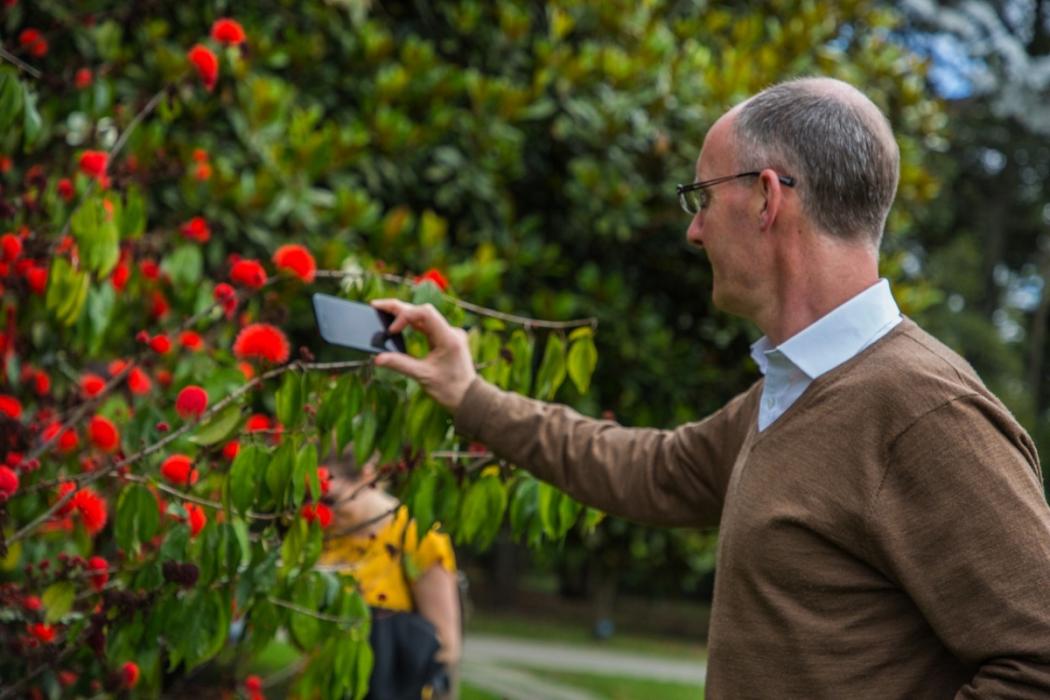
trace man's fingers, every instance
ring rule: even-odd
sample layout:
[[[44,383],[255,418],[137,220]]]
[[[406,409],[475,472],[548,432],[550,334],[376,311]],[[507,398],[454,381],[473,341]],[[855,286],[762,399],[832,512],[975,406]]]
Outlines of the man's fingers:
[[[374,307],[395,314],[395,319],[388,328],[389,333],[396,333],[400,332],[409,325],[425,334],[431,346],[448,345],[452,336],[452,328],[444,317],[430,304],[419,306],[393,299],[378,299],[371,302]]]
[[[374,361],[377,366],[385,367],[408,376],[420,382],[425,372],[425,363],[421,360],[402,353],[387,352],[376,355]]]

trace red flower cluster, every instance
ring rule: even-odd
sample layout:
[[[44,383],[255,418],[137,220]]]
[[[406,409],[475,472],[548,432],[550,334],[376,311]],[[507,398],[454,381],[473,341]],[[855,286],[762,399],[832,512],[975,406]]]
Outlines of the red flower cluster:
[[[279,247],[273,255],[273,261],[278,268],[290,272],[306,283],[312,283],[315,279],[317,266],[314,257],[304,246],[296,244],[287,244]]]
[[[132,393],[136,395],[143,395],[149,392],[152,388],[152,381],[143,369],[139,367],[134,367],[129,373],[127,378],[128,386]]]
[[[246,40],[246,35],[242,26],[235,20],[228,18],[220,18],[214,22],[211,31],[211,36],[215,41],[231,45],[238,45],[242,43]]]
[[[214,289],[214,299],[221,304],[227,319],[231,319],[237,308],[237,300],[236,293],[233,287],[226,283],[218,283]]]
[[[208,91],[212,91],[217,83],[219,70],[218,60],[215,54],[209,49],[201,44],[196,44],[187,52],[187,57],[196,70],[204,85]]]
[[[75,188],[72,181],[68,178],[61,178],[57,184],[57,192],[62,199],[68,203],[75,197]]]
[[[27,625],[27,631],[34,639],[43,644],[47,644],[53,641],[56,633],[55,629],[50,625],[43,623],[33,623]]]
[[[107,521],[108,516],[105,500],[91,489],[86,487],[77,491],[71,502],[73,507],[80,516],[87,532],[93,535],[103,529]]]
[[[188,518],[187,522],[190,529],[191,537],[196,537],[207,523],[207,518],[202,508],[196,504],[187,502],[183,506],[187,513]]]
[[[58,450],[66,455],[76,449],[79,444],[79,440],[76,433],[73,429],[67,429],[57,438]],[[44,428],[41,436],[45,442],[50,442],[59,432],[62,426],[57,422],[52,422]]]
[[[17,473],[6,466],[0,466],[0,497],[4,500],[11,497],[17,490],[19,486],[19,478]]]
[[[179,335],[179,343],[185,348],[194,352],[201,350],[203,347],[203,341],[200,335],[194,331],[186,330]]]
[[[172,344],[169,338],[164,334],[158,334],[149,339],[149,347],[155,352],[162,355],[169,353],[172,348]]]
[[[165,459],[161,466],[160,471],[164,478],[172,484],[178,486],[190,486],[197,482],[199,475],[197,470],[192,468],[192,461],[190,457],[182,454],[174,454]]]
[[[249,675],[244,682],[244,686],[249,696],[249,700],[264,700],[264,696],[262,692],[262,681],[260,677],[256,675]]]
[[[301,516],[309,523],[317,521],[321,528],[327,528],[331,522],[332,518],[332,513],[328,506],[322,503],[315,504],[317,505],[307,504],[302,505]]]
[[[203,217],[198,216],[192,218],[181,226],[181,231],[184,236],[189,239],[201,243],[207,242],[210,238],[211,232],[208,224]]]
[[[104,388],[106,383],[104,378],[94,373],[85,373],[80,380],[80,388],[85,398],[92,398],[98,395]]]
[[[444,275],[437,268],[430,268],[421,275],[415,277],[413,281],[417,284],[423,283],[428,281],[433,282],[442,292],[447,291],[449,284]]]
[[[275,364],[280,364],[286,362],[290,355],[290,344],[284,333],[279,329],[269,324],[261,323],[255,323],[247,326],[241,330],[234,342],[233,351],[237,358],[242,359],[259,358]]]
[[[37,29],[33,28],[25,28],[19,35],[19,43],[30,55],[38,58],[45,56],[48,52],[49,46],[47,41]]]
[[[97,591],[101,591],[109,579],[109,564],[103,557],[95,555],[91,557],[87,562],[86,567],[88,571],[88,578],[93,588]]]
[[[210,179],[212,172],[212,168],[209,162],[209,154],[203,148],[196,148],[193,152],[193,159],[197,164],[194,172],[194,176],[197,180],[202,181]]]
[[[16,420],[20,418],[22,413],[22,407],[19,401],[16,397],[4,394],[0,394],[0,413],[4,414],[11,418]]]
[[[74,85],[76,89],[81,90],[85,89],[91,85],[93,81],[93,75],[90,69],[82,67],[75,72],[74,79]]]
[[[260,288],[267,282],[267,274],[265,270],[258,261],[249,259],[239,259],[233,265],[230,273],[230,277],[233,282],[242,286],[253,288]]]
[[[82,153],[79,160],[79,168],[84,174],[97,180],[102,184],[106,179],[106,172],[108,165],[109,154],[105,151],[87,150]]]
[[[90,441],[99,449],[105,452],[113,452],[119,447],[120,441],[119,433],[113,422],[102,416],[96,415],[89,421],[88,432]]]
[[[183,420],[196,419],[200,417],[206,409],[208,404],[208,394],[202,387],[194,385],[190,385],[183,388],[179,393],[176,399],[175,405],[175,409],[177,413]]]
[[[140,675],[140,670],[136,663],[129,661],[123,664],[120,671],[121,683],[123,687],[129,689],[135,687],[139,681]]]
[[[22,252],[22,243],[20,237],[12,233],[8,232],[0,236],[0,260],[6,263],[11,263],[18,259]]]

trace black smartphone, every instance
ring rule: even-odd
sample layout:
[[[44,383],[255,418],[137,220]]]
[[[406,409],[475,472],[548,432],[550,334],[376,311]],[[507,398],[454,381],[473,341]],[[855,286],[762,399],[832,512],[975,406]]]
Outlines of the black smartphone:
[[[347,347],[370,353],[391,352],[406,352],[404,338],[400,333],[390,334],[387,329],[394,319],[393,315],[366,304],[354,302],[328,295],[315,293],[312,297],[315,316],[322,338],[328,343]]]

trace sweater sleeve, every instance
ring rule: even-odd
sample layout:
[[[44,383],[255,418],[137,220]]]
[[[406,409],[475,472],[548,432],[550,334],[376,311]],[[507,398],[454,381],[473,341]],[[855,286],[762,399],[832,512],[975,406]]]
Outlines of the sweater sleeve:
[[[958,690],[956,698],[1050,698],[1050,509],[1045,501],[1036,453],[1030,439],[1001,407],[976,395],[951,400],[920,418],[893,443],[883,482],[868,514],[876,556],[912,599],[949,652],[976,671],[971,680]]]
[[[500,390],[479,378],[473,382],[454,418],[458,432],[484,443],[497,454],[586,503],[611,514],[647,524],[713,526],[718,524],[731,468],[748,431],[748,418],[755,420],[743,393],[704,421],[687,424],[675,430],[625,428],[613,422],[587,418],[564,406],[542,402]]]

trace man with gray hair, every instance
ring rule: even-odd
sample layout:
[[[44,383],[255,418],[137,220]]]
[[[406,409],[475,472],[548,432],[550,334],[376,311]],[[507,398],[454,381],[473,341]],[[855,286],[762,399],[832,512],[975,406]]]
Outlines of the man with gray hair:
[[[423,359],[384,353],[375,362],[412,376],[452,413],[458,430],[590,505],[639,522],[671,526],[720,526],[718,563],[709,639],[707,698],[1050,698],[1050,521],[1036,449],[1027,434],[963,359],[900,314],[885,280],[878,278],[878,246],[898,180],[899,155],[888,121],[864,95],[841,81],[809,78],[775,85],[729,111],[709,131],[696,165],[696,183],[678,187],[682,206],[693,216],[685,237],[706,250],[713,270],[713,303],[753,321],[765,334],[751,350],[764,377],[707,419],[671,430],[631,429],[581,416],[569,409],[501,391],[476,375],[464,332],[451,328],[435,310],[386,299],[374,304],[397,315],[390,331],[411,327],[426,334],[432,351]]]

